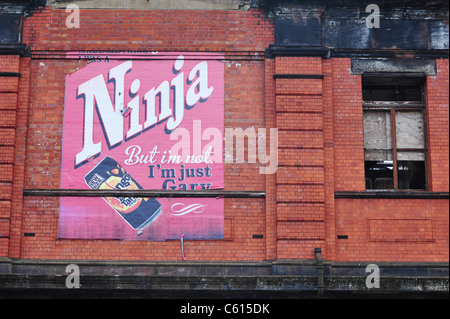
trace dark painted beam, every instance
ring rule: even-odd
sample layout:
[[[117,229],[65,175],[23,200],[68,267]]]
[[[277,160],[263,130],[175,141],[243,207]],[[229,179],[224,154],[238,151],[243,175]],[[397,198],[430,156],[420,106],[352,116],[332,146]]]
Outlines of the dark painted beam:
[[[27,56],[31,56],[30,48],[28,47],[24,44],[1,44],[0,42],[0,55],[14,55]]]
[[[277,57],[287,57],[291,56],[302,57],[312,57],[333,58],[376,58],[400,59],[406,56],[417,61],[423,59],[427,60],[434,59],[449,59],[449,50],[414,50],[374,49],[361,49],[355,48],[343,49],[333,48],[325,46],[318,47],[314,46],[310,47],[309,46],[283,45],[271,45],[266,51],[265,57],[269,59]]]
[[[372,4],[377,4],[381,7],[386,8],[395,8],[410,7],[417,8],[440,9],[448,9],[449,4],[449,0],[298,0],[294,1],[290,0],[259,0],[259,4],[260,8],[265,9],[275,7],[273,6],[296,5],[320,5],[330,7],[341,7],[362,6]]]
[[[171,190],[98,190],[76,189],[23,189],[23,196],[29,196],[50,197],[54,196],[59,197],[139,197],[162,198],[186,198],[190,197],[201,198],[265,198],[267,194],[263,191],[234,191],[212,190],[175,191]]]
[[[326,46],[317,46],[285,45],[280,45],[274,44],[276,45],[270,45],[269,50],[268,48],[267,56],[271,57],[284,56],[316,56],[324,58],[329,57],[330,51]]]
[[[19,72],[0,72],[0,77],[19,77],[19,78],[21,77],[21,73]]]
[[[335,192],[335,198],[338,199],[445,199],[449,200],[449,193],[443,192],[428,192],[406,191],[398,191],[394,192],[386,191],[381,191],[379,192]]]
[[[369,1],[379,5],[380,9],[379,22],[379,27],[370,27],[366,23],[370,13],[366,12],[366,6],[359,2],[353,5],[348,1],[335,1],[341,5],[329,6],[325,0],[326,5],[315,2],[302,1],[288,2],[276,1],[267,9],[269,17],[273,18],[275,30],[275,41],[269,50],[272,56],[310,56],[333,57],[381,57],[392,58],[402,56],[417,58],[448,58],[449,40],[449,15],[448,8],[438,8],[431,6],[423,8],[418,8],[414,6],[405,7],[397,1],[397,6],[385,7],[383,1]]]
[[[320,74],[274,74],[273,77],[275,79],[323,79],[324,77],[324,75]]]

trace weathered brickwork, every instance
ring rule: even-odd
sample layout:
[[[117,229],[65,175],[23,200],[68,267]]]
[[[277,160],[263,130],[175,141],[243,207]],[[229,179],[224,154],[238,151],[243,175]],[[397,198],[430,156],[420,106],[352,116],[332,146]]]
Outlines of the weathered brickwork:
[[[346,261],[366,261],[381,260],[393,262],[398,261],[418,262],[423,261],[435,262],[448,260],[448,249],[449,239],[447,234],[449,230],[448,219],[448,213],[449,209],[448,200],[435,200],[431,206],[428,200],[404,200],[368,199],[364,200],[344,199],[336,199],[336,206],[337,224],[336,231],[338,236],[348,236],[348,239],[338,239],[336,247],[337,260]]]
[[[11,55],[0,56],[0,71],[4,75],[0,77],[0,171],[0,255],[7,256],[9,250],[11,227],[11,208],[15,197],[13,196],[14,164],[14,153],[16,141],[16,123],[18,116],[19,77],[15,75],[19,72],[20,66],[20,57]]]
[[[23,40],[31,49],[31,58],[12,55],[0,56],[0,72],[20,73],[20,76],[0,76],[0,257],[34,259],[178,261],[182,259],[180,241],[172,240],[166,242],[102,240],[58,240],[59,197],[23,197],[23,189],[60,189],[65,77],[86,65],[87,61],[67,58],[65,53],[73,51],[202,51],[224,53],[225,89],[225,128],[278,128],[278,170],[276,174],[262,176],[259,171],[260,164],[236,163],[225,165],[225,190],[266,191],[266,199],[225,199],[225,236],[224,240],[186,241],[184,247],[186,256],[193,261],[258,261],[282,259],[314,259],[314,248],[322,248],[324,259],[340,261],[448,262],[448,200],[406,199],[351,199],[335,198],[335,192],[365,192],[364,159],[364,136],[361,76],[351,74],[351,58],[291,57],[268,57],[263,53],[274,41],[274,22],[259,10],[241,11],[176,11],[82,10],[80,29],[66,29],[65,22],[67,12],[43,7],[25,19]],[[449,156],[448,59],[436,60],[437,76],[428,76],[426,89],[427,103],[429,183],[432,192],[448,192]]]
[[[427,82],[427,89],[426,93],[427,99],[427,115],[429,126],[428,130],[430,171],[429,183],[431,184],[431,190],[438,192],[449,192],[449,181],[448,177],[449,169],[449,60],[436,60],[438,72],[437,77],[428,77]]]

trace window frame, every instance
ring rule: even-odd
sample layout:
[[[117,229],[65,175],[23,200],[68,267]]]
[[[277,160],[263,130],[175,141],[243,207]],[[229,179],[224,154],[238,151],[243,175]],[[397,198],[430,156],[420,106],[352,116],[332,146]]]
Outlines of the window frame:
[[[363,96],[363,106],[362,104],[363,113],[372,111],[373,112],[389,112],[391,117],[391,132],[393,171],[393,189],[366,189],[366,191],[375,192],[391,191],[398,192],[402,191],[415,192],[428,192],[430,188],[429,177],[429,164],[428,125],[426,99],[426,89],[427,79],[425,75],[421,74],[395,74],[395,76],[387,74],[367,74],[362,76],[362,89],[364,90],[365,85],[364,81],[365,77],[375,78],[374,77],[384,78],[403,77],[406,79],[410,79],[416,77],[423,82],[420,84],[421,96],[422,101],[365,101]],[[399,189],[398,155],[399,152],[424,152],[425,180],[425,189]],[[397,112],[413,112],[422,113],[424,126],[423,130],[424,138],[424,148],[397,148],[397,135],[396,118]],[[369,150],[364,147],[364,153]]]

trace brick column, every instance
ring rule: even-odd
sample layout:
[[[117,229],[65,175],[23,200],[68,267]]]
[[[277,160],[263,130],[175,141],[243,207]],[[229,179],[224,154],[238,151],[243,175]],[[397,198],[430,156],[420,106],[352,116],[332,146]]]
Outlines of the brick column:
[[[276,123],[279,130],[279,166],[277,177],[277,259],[314,259],[314,248],[325,248],[325,207],[324,184],[324,147],[323,82],[322,59],[318,58],[281,57],[276,59]]]
[[[13,55],[1,55],[0,58],[0,257],[8,257],[8,252],[10,233],[11,212],[12,202],[13,177],[14,165],[14,151],[16,127],[16,117],[20,74],[19,71],[20,57]]]
[[[428,141],[429,153],[428,151],[429,169],[429,175],[430,190],[436,192],[449,192],[449,186],[448,180],[449,172],[449,59],[436,60],[437,70],[437,76],[430,76],[427,80],[427,92],[426,90],[427,103]]]
[[[276,174],[266,175],[266,216],[265,220],[266,230],[266,260],[275,260],[277,255],[276,249],[277,247],[277,213],[276,202],[277,204]],[[265,61],[265,123],[268,133],[271,128],[276,128],[275,82],[273,75],[275,71],[275,60],[267,59]],[[266,149],[269,149],[269,144]]]

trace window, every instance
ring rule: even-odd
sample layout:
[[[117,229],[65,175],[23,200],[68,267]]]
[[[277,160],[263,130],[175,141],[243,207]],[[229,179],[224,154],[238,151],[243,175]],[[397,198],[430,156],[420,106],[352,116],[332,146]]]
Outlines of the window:
[[[426,125],[424,89],[425,77],[417,76],[383,76],[372,75],[363,77],[364,146],[365,150],[365,168],[366,190],[426,190],[426,164],[427,150],[425,134]]]

